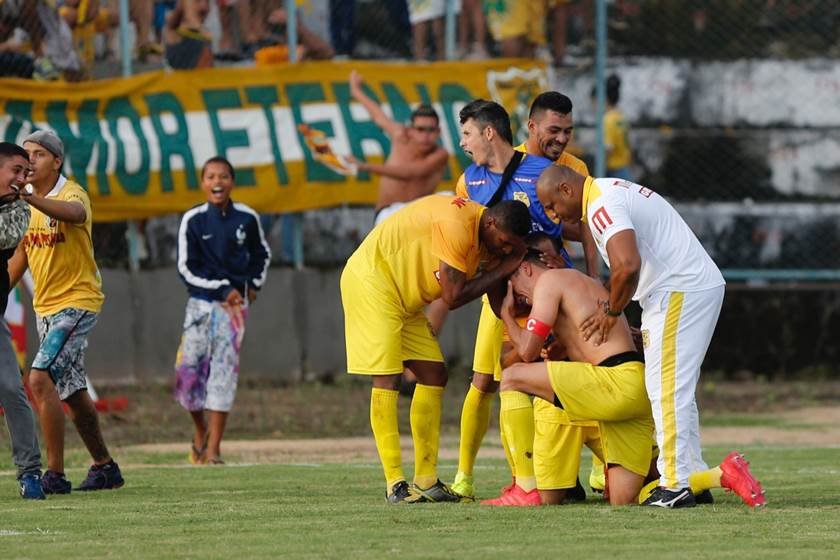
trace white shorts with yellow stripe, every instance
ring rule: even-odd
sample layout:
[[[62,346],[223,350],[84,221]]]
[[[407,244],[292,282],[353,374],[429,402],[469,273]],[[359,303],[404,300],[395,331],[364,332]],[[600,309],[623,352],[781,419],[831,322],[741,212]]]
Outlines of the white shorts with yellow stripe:
[[[716,325],[724,297],[724,285],[699,292],[677,292],[661,291],[650,294],[641,301],[646,376],[645,381],[656,427],[656,439],[660,452],[657,464],[661,476],[660,485],[671,489],[687,487],[690,473],[707,468],[702,459],[699,426],[699,417],[695,399],[695,392],[702,364]]]

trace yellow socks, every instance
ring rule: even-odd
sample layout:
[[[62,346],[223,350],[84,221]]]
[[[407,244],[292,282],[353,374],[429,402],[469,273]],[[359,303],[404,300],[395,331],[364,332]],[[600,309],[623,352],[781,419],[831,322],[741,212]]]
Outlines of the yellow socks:
[[[461,417],[460,434],[459,459],[458,471],[468,476],[472,475],[476,457],[489,425],[490,417],[490,409],[493,397],[493,393],[484,393],[471,384],[463,404]]]
[[[441,406],[444,387],[424,385],[417,383],[410,409],[410,420],[414,445],[415,459],[415,471],[414,482],[419,488],[424,489],[429,488],[438,481],[436,466],[439,446]]]
[[[514,471],[517,485],[527,492],[533,490],[536,486],[533,462],[534,423],[533,408],[530,398],[524,393],[513,391],[500,391],[501,407],[500,421],[503,427],[504,433],[503,445],[506,442],[514,467]]]
[[[720,467],[715,467],[708,470],[691,473],[689,477],[689,484],[692,491],[696,494],[712,488],[717,488],[721,487],[721,480],[722,472]]]
[[[398,411],[397,404],[399,392],[395,390],[373,388],[371,393],[370,416],[371,425],[380,459],[386,479],[386,491],[389,492],[395,483],[405,479],[402,469],[401,458],[400,438],[398,426]]]

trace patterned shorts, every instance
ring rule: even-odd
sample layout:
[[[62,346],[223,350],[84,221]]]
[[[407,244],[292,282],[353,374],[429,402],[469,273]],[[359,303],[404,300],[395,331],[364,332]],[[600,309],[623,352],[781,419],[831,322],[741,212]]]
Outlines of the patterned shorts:
[[[237,386],[240,348],[245,329],[244,322],[248,310],[243,310],[242,322],[237,326],[219,302],[211,302],[191,297],[187,302],[184,330],[176,359],[176,375],[175,398],[188,411],[209,410],[227,412],[232,408]]]
[[[98,314],[93,312],[76,308],[68,308],[54,314],[37,318],[37,328],[40,340],[40,346],[31,368],[47,371],[55,384],[61,400],[65,400],[80,390],[87,388],[86,375],[84,365],[84,354],[87,347],[87,336],[97,322]]]

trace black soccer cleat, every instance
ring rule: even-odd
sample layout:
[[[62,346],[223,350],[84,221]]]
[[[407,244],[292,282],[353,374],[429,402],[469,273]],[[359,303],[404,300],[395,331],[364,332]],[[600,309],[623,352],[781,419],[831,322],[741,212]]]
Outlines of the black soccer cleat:
[[[393,486],[390,493],[386,493],[386,502],[389,504],[397,504],[402,503],[410,494],[409,484],[404,480],[396,483]]]
[[[695,495],[695,503],[699,505],[707,505],[714,504],[715,501],[712,492],[708,489],[707,489]]]
[[[659,487],[641,504],[647,506],[651,506],[669,509],[692,507],[696,507],[696,502],[694,494],[689,488],[685,488],[674,490]]]

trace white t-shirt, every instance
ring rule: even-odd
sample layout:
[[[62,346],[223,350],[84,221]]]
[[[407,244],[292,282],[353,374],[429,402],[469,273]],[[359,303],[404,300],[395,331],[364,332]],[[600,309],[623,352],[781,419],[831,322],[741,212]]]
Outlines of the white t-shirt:
[[[609,240],[615,234],[628,229],[634,230],[641,261],[639,281],[633,299],[639,301],[655,291],[696,292],[724,285],[725,281],[718,268],[687,224],[670,204],[662,197],[646,187],[620,179],[588,179],[585,184],[583,201],[587,223],[605,263],[610,265],[606,247]]]

